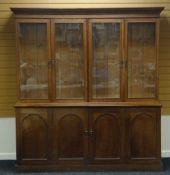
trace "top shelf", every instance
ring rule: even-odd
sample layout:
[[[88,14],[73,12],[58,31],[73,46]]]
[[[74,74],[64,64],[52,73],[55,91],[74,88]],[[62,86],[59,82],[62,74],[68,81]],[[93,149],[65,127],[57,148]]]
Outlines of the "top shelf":
[[[133,8],[66,8],[44,8],[11,8],[12,11],[17,15],[40,15],[44,14],[49,15],[111,15],[109,14],[118,15],[122,14],[139,15],[145,14],[150,15],[154,15],[159,17],[161,12],[164,8],[165,7],[135,7]]]

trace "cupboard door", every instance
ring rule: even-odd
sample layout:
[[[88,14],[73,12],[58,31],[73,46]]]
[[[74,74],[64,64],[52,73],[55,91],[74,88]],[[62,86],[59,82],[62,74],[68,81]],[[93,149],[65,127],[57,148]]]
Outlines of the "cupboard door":
[[[86,66],[86,59],[87,61],[86,54],[86,25],[85,20],[78,20],[71,19],[69,20],[54,20],[53,23],[52,29],[54,37],[54,41],[53,55],[55,63],[55,86],[55,95],[57,100],[74,100],[85,101],[86,97],[86,71],[87,73]]]
[[[16,110],[17,120],[17,152],[19,152],[17,160],[24,161],[33,161],[34,163],[34,160],[39,162],[44,161],[48,159],[48,141],[49,143],[48,136],[48,124],[47,111],[46,109],[34,108],[21,108]]]
[[[160,158],[160,109],[158,108],[144,108],[138,109],[136,108],[126,109],[126,115],[127,137],[126,136],[127,149],[129,161],[152,161],[155,159]]]
[[[53,113],[53,117],[51,122],[52,126],[51,139],[51,159],[60,163],[62,162],[74,164],[83,164],[86,158],[87,144],[88,135],[87,116],[87,110],[82,108],[68,108],[62,107],[64,108],[60,108],[54,109]]]
[[[89,41],[90,73],[90,98],[92,101],[97,100],[95,101],[100,100],[107,101],[115,99],[120,100],[122,94],[121,93],[121,74],[122,52],[122,24],[121,20],[105,19],[92,19],[89,23]]]
[[[150,19],[148,20],[135,20],[130,20],[126,23],[127,39],[127,54],[128,62],[127,66],[128,70],[127,75],[128,73],[128,98],[143,98],[147,99],[152,98],[156,98],[157,90],[157,56],[157,46],[158,40],[157,35],[158,29],[158,24],[155,19],[151,20]]]
[[[19,75],[18,79],[20,88],[19,91],[19,98],[22,99],[48,99],[49,97],[49,81],[48,74],[49,76],[48,61],[49,57],[50,59],[49,36],[49,29],[50,29],[48,20],[37,20],[31,19],[33,20],[17,20],[17,43],[19,54],[18,52],[19,62],[18,60]]]
[[[91,109],[89,116],[89,127],[90,125],[89,132],[89,142],[90,148],[89,153],[90,159],[90,163],[94,164],[97,163],[102,164],[109,163],[111,164],[117,162],[117,163],[122,161],[123,155],[123,144],[124,146],[123,139],[124,127],[122,117],[122,110],[120,109],[105,108],[101,109],[102,108],[98,108],[94,109]]]

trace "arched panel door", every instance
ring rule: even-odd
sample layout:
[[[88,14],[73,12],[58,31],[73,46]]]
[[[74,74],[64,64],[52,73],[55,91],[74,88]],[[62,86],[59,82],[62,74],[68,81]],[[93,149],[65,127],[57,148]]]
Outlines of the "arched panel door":
[[[87,138],[87,116],[87,112],[85,109],[73,108],[56,108],[58,109],[54,109],[54,114],[52,124],[52,134],[51,139],[52,137],[51,152],[51,158],[59,163],[63,161],[67,163],[71,162],[72,164],[77,163],[83,163],[85,156],[86,158]]]
[[[90,132],[89,130],[90,138],[89,136],[90,143],[90,157],[91,163],[106,163],[120,162],[123,156],[123,135],[124,129],[122,119],[122,113],[121,109],[116,109],[108,108],[101,109],[92,109],[91,113],[91,116],[89,116],[90,120]]]
[[[39,109],[23,108],[25,109],[20,109],[19,112],[21,117],[20,120],[20,132],[19,130],[20,139],[17,146],[19,150],[20,152],[21,150],[21,160],[27,160],[31,161],[36,160],[47,160],[48,158],[48,131],[47,114],[47,110],[45,109]]]
[[[157,158],[160,156],[159,153],[160,146],[159,142],[160,138],[160,131],[159,133],[160,124],[159,119],[160,121],[159,114],[159,108],[158,110],[151,108],[143,108],[139,109],[128,109],[127,112],[127,128],[128,126],[127,133],[127,140],[128,146],[127,144],[128,152],[128,156],[131,161],[135,160],[140,161],[144,161],[148,160],[149,161]]]

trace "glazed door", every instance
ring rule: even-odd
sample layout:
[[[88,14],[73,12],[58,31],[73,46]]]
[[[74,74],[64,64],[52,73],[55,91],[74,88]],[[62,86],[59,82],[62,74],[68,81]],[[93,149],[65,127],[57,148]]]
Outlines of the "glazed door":
[[[126,76],[127,74],[127,90],[126,97],[128,100],[139,99],[153,99],[157,98],[158,85],[157,83],[158,77],[157,70],[158,36],[158,30],[159,24],[157,19],[130,19],[126,21],[126,30],[125,28],[126,34],[126,56],[127,60],[126,65],[127,71]]]
[[[49,79],[50,73],[48,62],[51,56],[50,55],[50,44],[49,40],[50,36],[50,26],[49,20],[39,19],[38,20],[34,19],[26,19],[22,20],[17,20],[17,35],[18,61],[18,69],[17,69],[19,77],[18,76],[19,91],[18,93],[19,99],[26,100],[46,100],[50,98],[50,83]]]
[[[94,108],[96,109],[91,109],[89,116],[89,163],[92,164],[106,164],[119,163],[123,161],[124,153],[123,154],[124,146],[124,128],[122,110],[121,108],[114,109],[112,108]]]
[[[45,163],[48,159],[48,142],[49,142],[48,138],[49,134],[48,126],[48,114],[47,109],[37,108],[19,108],[21,109],[16,109],[17,129],[17,160],[21,163],[27,162],[39,164]]]
[[[51,123],[52,128],[51,133],[51,159],[59,164],[62,163],[68,164],[81,165],[83,166],[85,162],[87,157],[88,135],[88,119],[87,110],[83,108],[75,107],[77,108],[62,107],[64,108],[58,108],[53,110],[53,117]]]
[[[126,132],[126,146],[128,155],[127,155],[129,162],[138,162],[145,161],[143,162],[150,161],[157,161],[161,155],[160,154],[160,109],[158,108],[130,108],[132,109],[127,109],[125,113],[126,121],[126,127],[127,125]]]
[[[89,22],[89,78],[89,93],[90,101],[120,101],[122,98],[122,69],[123,57],[122,53],[123,47],[122,39],[123,31],[123,25],[122,20],[110,19],[90,19]]]
[[[87,72],[87,65],[86,60],[87,62],[86,53],[87,53],[86,48],[86,24],[85,20],[81,19],[55,19],[52,23],[52,36],[53,42],[52,46],[54,70],[53,74],[54,76],[53,84],[54,90],[53,95],[56,101],[62,101],[86,101],[87,97],[87,80],[86,76]]]

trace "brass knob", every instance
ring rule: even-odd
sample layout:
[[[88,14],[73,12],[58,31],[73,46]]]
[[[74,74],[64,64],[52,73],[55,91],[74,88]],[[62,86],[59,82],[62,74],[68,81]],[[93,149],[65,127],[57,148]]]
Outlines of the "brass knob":
[[[94,132],[91,128],[89,132],[90,135],[94,135]]]
[[[88,136],[88,130],[86,128],[83,132],[85,136]]]

